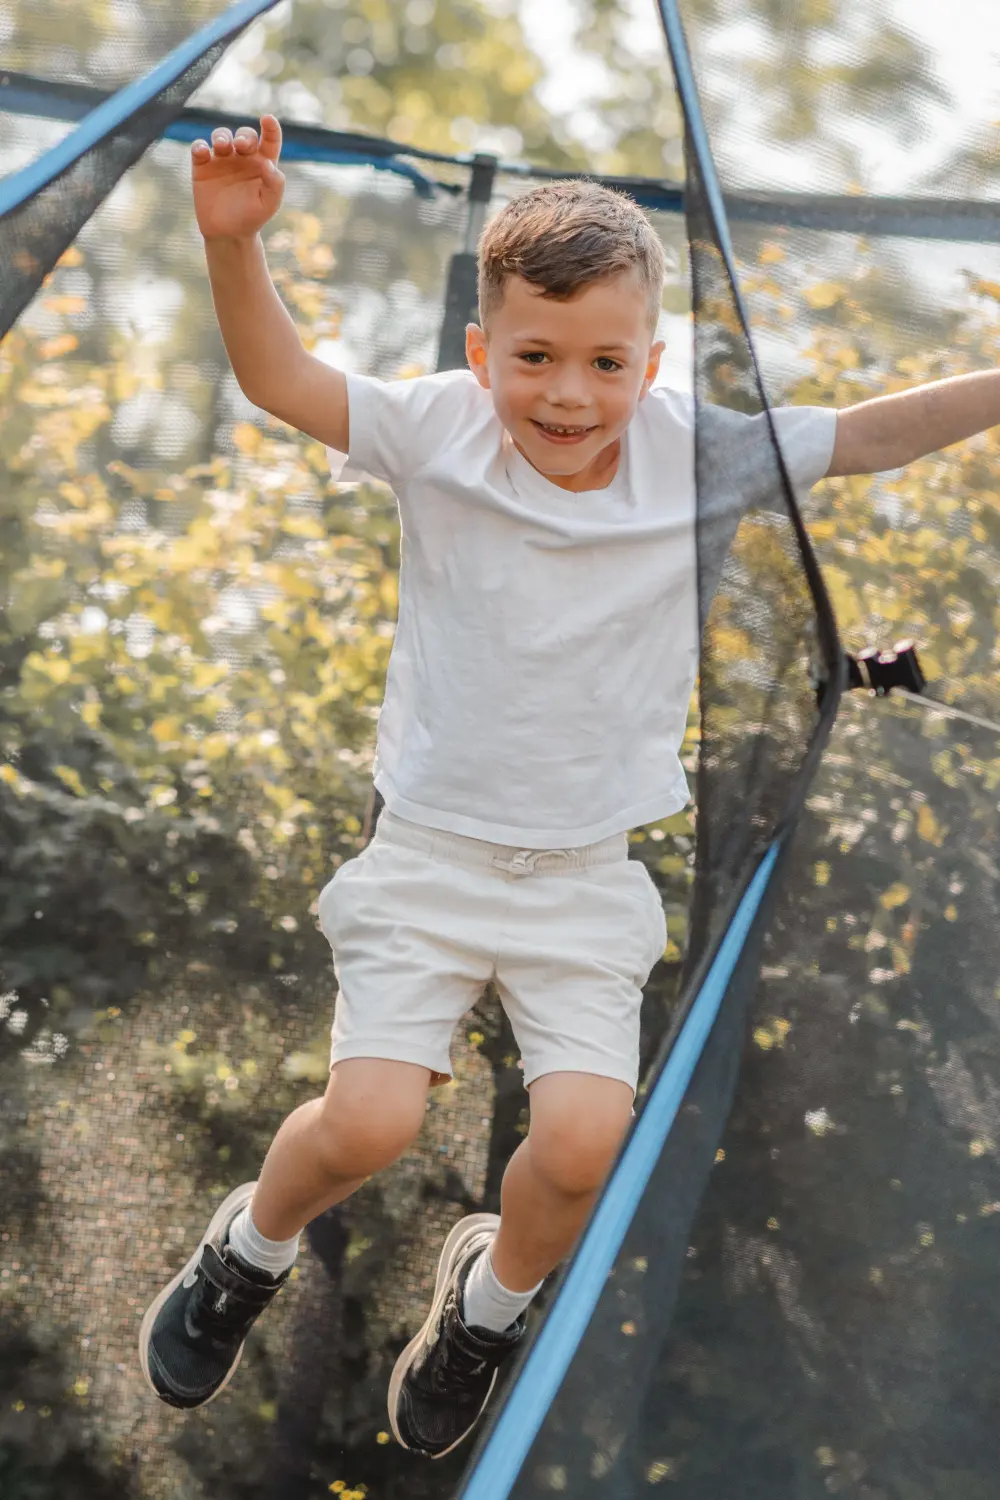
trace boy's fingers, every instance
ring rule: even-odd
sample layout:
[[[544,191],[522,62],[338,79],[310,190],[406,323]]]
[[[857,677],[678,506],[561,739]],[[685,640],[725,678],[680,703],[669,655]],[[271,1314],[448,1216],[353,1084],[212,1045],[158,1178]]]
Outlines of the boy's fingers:
[[[233,139],[231,131],[225,127],[220,127],[212,133],[212,145],[216,153],[220,155],[229,155],[233,149]]]
[[[272,115],[266,115],[261,118],[260,147],[261,153],[276,164],[279,159],[282,145],[282,131],[277,118]]]
[[[200,162],[208,160],[211,155],[211,148],[208,142],[203,139],[199,139],[192,143],[191,152],[193,159]]]
[[[251,127],[240,127],[235,136],[235,145],[237,150],[246,153],[256,151],[258,138],[256,130]]]

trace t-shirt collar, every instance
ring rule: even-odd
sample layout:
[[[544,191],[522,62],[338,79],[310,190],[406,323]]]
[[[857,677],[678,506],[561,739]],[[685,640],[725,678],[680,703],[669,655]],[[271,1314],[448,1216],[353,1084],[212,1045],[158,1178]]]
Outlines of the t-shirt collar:
[[[582,503],[597,497],[609,501],[618,501],[628,493],[629,444],[627,428],[621,439],[621,450],[617,472],[609,484],[598,489],[583,491],[568,491],[555,484],[533,467],[516,446],[508,432],[503,433],[503,454],[507,475],[515,491],[524,498],[530,497],[577,510]]]

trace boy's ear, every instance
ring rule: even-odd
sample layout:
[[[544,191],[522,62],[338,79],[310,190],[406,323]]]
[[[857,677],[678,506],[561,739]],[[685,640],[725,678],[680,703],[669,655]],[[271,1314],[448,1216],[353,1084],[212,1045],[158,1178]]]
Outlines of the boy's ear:
[[[652,345],[650,351],[639,399],[643,399],[650,388],[658,373],[661,357],[666,345],[662,340]]]
[[[487,342],[485,333],[477,324],[469,323],[466,329],[466,354],[469,367],[483,388],[490,389],[490,383],[487,360]]]

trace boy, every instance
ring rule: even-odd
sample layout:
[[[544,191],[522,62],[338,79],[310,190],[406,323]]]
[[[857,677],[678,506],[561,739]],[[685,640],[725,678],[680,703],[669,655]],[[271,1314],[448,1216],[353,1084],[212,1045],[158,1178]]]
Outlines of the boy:
[[[678,756],[698,657],[692,404],[653,385],[663,345],[654,341],[664,273],[663,249],[632,201],[591,184],[553,183],[509,205],[486,229],[480,248],[480,321],[467,331],[468,370],[389,384],[339,373],[307,354],[271,283],[258,234],[282,201],[279,124],[271,118],[192,147],[195,206],[221,328],[237,379],[250,400],[329,446],[336,476],[345,462],[394,485],[404,533],[399,618],[379,727],[375,778],[386,807],[369,848],[338,871],[319,897],[320,923],[332,946],[338,979],[328,1090],[284,1121],[256,1182],[236,1189],[218,1209],[194,1255],[148,1309],[139,1339],[145,1378],[163,1401],[188,1410],[211,1400],[231,1379],[251,1325],[288,1277],[304,1226],[398,1157],[422,1127],[428,1085],[448,1076],[451,1031],[492,978],[516,1031],[530,1100],[530,1130],[506,1169],[500,1214],[464,1218],[446,1239],[428,1319],[395,1365],[388,1396],[391,1428],[402,1445],[436,1458],[452,1450],[475,1425],[502,1365],[523,1338],[526,1309],[542,1281],[571,1249],[632,1118],[641,989],[665,942],[663,909],[642,864],[627,858],[627,830],[681,809],[688,794]],[[836,412],[799,408],[776,413],[793,481],[893,468],[1000,421],[1000,376],[992,373],[955,379]],[[720,503],[719,562],[751,493],[767,437],[762,421],[719,412],[717,465],[743,492]]]

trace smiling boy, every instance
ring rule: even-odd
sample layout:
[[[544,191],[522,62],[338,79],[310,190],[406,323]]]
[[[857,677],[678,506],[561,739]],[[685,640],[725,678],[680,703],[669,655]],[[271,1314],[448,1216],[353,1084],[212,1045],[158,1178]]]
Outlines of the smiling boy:
[[[336,478],[349,466],[394,486],[403,532],[399,616],[378,732],[375,778],[386,808],[369,848],[341,868],[319,896],[319,915],[338,974],[328,1089],[284,1121],[256,1182],[237,1188],[218,1209],[194,1254],[149,1307],[139,1339],[144,1373],[155,1393],[181,1409],[202,1406],[229,1383],[251,1324],[288,1278],[304,1226],[397,1158],[422,1128],[428,1086],[450,1075],[450,1036],[489,980],[496,985],[518,1040],[530,1102],[530,1129],[505,1171],[501,1215],[475,1214],[457,1223],[442,1249],[435,1294],[424,1325],[398,1360],[389,1387],[389,1420],[400,1443],[437,1458],[473,1428],[504,1361],[523,1339],[526,1309],[542,1281],[571,1249],[629,1125],[637,1080],[641,990],[666,941],[662,904],[642,864],[627,858],[627,830],[678,811],[689,799],[679,754],[698,657],[693,409],[689,398],[653,386],[663,346],[655,338],[665,268],[662,246],[632,201],[589,183],[552,183],[507,205],[480,242],[480,325],[468,328],[468,370],[391,383],[340,373],[307,354],[269,276],[258,232],[281,206],[280,127],[266,116],[260,130],[222,131],[192,148],[195,203],[221,328],[239,385],[254,403],[328,445]],[[805,407],[774,413],[790,475],[803,488],[830,474],[892,468],[1000,420],[1000,382],[990,375],[966,377],[837,412]],[[714,550],[717,569],[741,514],[765,489],[769,433],[762,420],[705,411],[717,424],[714,468],[722,476]]]

